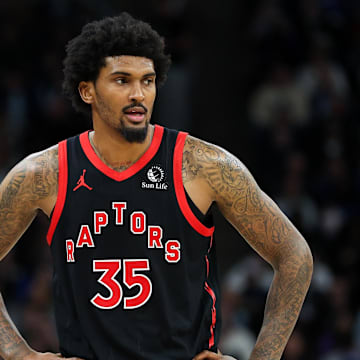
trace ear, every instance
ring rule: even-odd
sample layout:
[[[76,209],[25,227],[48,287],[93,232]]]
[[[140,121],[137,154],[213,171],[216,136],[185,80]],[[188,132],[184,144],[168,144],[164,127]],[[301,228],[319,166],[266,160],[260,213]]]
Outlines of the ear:
[[[94,101],[94,95],[93,97],[94,90],[93,83],[91,82],[82,81],[79,83],[78,90],[80,95],[83,101],[88,104],[92,104]]]

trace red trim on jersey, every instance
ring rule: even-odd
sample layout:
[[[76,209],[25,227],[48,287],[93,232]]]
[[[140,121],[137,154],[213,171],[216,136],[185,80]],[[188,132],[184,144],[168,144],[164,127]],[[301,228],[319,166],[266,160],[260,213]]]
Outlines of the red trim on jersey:
[[[127,179],[132,176],[144,167],[153,157],[157,152],[159,148],[161,143],[164,130],[163,126],[155,125],[154,130],[153,137],[150,145],[144,154],[140,158],[140,159],[127,169],[121,172],[119,172],[111,168],[102,161],[95,152],[90,142],[89,137],[89,131],[80,134],[80,143],[83,150],[85,154],[91,163],[99,170],[109,177],[117,181],[122,181]]]
[[[214,226],[210,228],[207,227],[203,224],[200,221],[194,214],[191,209],[186,198],[185,190],[183,185],[182,172],[182,168],[183,150],[187,133],[179,132],[176,143],[174,152],[173,169],[174,184],[176,196],[178,201],[179,206],[184,216],[189,223],[196,231],[202,235],[207,237],[212,235],[214,231]]]
[[[212,312],[212,321],[210,327],[210,331],[209,348],[213,347],[215,343],[214,334],[214,330],[216,322],[216,309],[215,305],[216,301],[216,297],[214,292],[210,287],[206,281],[204,287],[205,289],[211,297],[213,301],[211,312]]]
[[[209,261],[207,255],[205,255],[206,267],[206,271],[207,275],[206,275],[208,278],[209,274]]]
[[[213,233],[211,236],[210,243],[209,247],[208,252],[209,253],[212,247],[213,241],[213,236],[214,238]]]
[[[64,140],[59,143],[58,148],[58,191],[57,198],[53,213],[51,219],[50,224],[46,238],[50,247],[54,233],[59,220],[62,213],[65,202],[67,189],[68,173],[67,148],[67,142],[68,141]]]

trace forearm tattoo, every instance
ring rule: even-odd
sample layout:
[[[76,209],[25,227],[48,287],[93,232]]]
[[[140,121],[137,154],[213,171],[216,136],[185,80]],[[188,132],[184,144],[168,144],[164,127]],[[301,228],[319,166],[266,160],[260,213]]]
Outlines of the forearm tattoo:
[[[7,311],[4,304],[1,294],[0,295],[0,355],[5,359],[9,357],[12,359],[23,359],[30,352],[30,348],[29,348],[24,340],[21,336],[17,331],[8,315]]]
[[[281,355],[297,319],[310,283],[312,271],[312,259],[310,251],[304,239],[271,199],[262,192],[245,166],[235,157],[219,147],[188,136],[185,143],[183,161],[183,176],[184,184],[200,178],[206,181],[215,201],[222,213],[252,247],[275,268],[275,276],[268,294],[263,325],[254,350],[251,360],[270,359],[280,359]]]

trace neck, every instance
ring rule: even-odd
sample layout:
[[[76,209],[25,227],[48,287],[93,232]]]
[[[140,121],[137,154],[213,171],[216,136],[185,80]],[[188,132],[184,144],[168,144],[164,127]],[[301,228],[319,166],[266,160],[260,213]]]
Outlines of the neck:
[[[89,133],[89,140],[95,152],[104,163],[113,169],[119,171],[125,170],[138,160],[147,150],[151,143],[154,130],[154,126],[150,125],[149,126],[147,137],[143,143],[131,143],[125,140],[121,134],[113,130],[109,131],[105,131],[105,129],[101,129],[94,126],[94,131]]]

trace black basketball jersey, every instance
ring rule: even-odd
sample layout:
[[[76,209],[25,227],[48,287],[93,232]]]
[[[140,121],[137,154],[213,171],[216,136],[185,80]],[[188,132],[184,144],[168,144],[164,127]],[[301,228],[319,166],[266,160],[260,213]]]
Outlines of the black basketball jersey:
[[[88,132],[59,143],[59,187],[57,201],[52,215],[47,238],[53,256],[54,266],[53,282],[55,314],[61,353],[65,356],[77,356],[85,359],[112,360],[167,360],[171,359],[188,360],[204,349],[217,350],[220,326],[219,294],[215,261],[214,226],[208,227],[195,215],[185,191],[182,180],[182,160],[184,144],[187,134],[156,125],[150,146],[138,161],[126,170],[118,172],[107,166],[96,154],[91,146]]]

